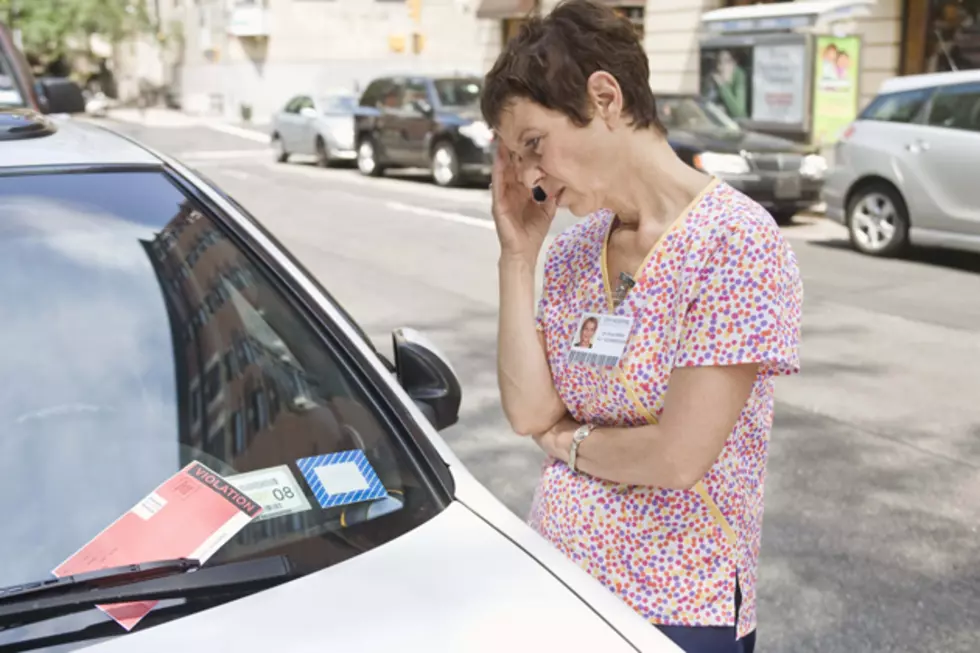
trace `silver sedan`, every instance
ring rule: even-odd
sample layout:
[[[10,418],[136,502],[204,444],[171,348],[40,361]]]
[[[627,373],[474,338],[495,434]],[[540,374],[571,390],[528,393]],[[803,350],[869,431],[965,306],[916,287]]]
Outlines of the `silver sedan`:
[[[354,144],[353,115],[358,99],[352,94],[336,93],[325,95],[298,95],[290,99],[283,108],[272,117],[271,140],[278,161],[285,162],[294,154],[316,157],[318,164],[325,167],[340,162],[349,162],[357,159]]]

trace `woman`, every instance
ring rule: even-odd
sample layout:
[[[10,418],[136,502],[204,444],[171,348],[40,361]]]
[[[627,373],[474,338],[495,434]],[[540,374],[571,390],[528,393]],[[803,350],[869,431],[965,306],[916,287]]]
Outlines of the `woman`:
[[[592,340],[598,328],[598,320],[594,317],[587,317],[582,323],[578,340],[573,346],[577,348],[592,348]]]
[[[648,61],[629,23],[589,0],[567,0],[542,19],[533,17],[504,51],[486,77],[481,110],[497,136],[498,151],[492,178],[493,213],[501,248],[499,260],[500,302],[498,367],[502,406],[514,430],[532,437],[548,455],[531,510],[531,525],[687,651],[702,653],[752,651],[755,636],[756,580],[768,439],[772,421],[774,376],[797,372],[802,288],[795,258],[769,213],[735,189],[684,164],[667,143],[650,88]],[[583,314],[609,315],[610,328],[625,322],[622,347],[611,356],[570,356]],[[534,275],[544,240],[558,206],[585,218],[555,238],[545,259],[543,293],[535,316]],[[531,197],[536,186],[548,195],[540,204]]]

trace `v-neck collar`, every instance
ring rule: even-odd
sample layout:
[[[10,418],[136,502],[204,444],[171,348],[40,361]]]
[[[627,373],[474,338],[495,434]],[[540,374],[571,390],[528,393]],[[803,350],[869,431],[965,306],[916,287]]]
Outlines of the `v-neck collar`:
[[[720,182],[719,178],[713,176],[711,180],[667,227],[650,249],[633,275],[634,285],[628,289],[619,305],[624,304],[632,291],[639,283],[651,259],[667,236],[686,220],[687,216],[694,210],[707,195],[715,189]],[[608,223],[603,240],[600,257],[601,274],[604,296],[606,301],[607,309],[610,314],[614,313],[619,307],[615,304],[610,283],[608,267],[608,247],[613,227],[618,217],[613,213]]]

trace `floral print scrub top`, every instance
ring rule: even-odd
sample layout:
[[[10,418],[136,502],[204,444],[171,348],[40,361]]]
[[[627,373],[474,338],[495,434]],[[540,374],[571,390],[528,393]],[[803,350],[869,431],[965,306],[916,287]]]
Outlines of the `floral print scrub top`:
[[[638,426],[654,422],[661,412],[669,375],[674,367],[760,363],[760,371],[749,399],[719,457],[705,477],[690,491],[618,484],[571,471],[564,462],[546,460],[528,520],[535,529],[653,624],[688,626],[731,626],[735,621],[736,573],[742,598],[737,629],[739,638],[753,631],[756,623],[756,579],[760,540],[768,440],[773,418],[774,376],[798,372],[802,289],[796,258],[771,216],[759,205],[717,178],[710,183],[653,247],[622,302],[614,307],[604,256],[614,214],[600,210],[559,235],[548,251],[537,321],[543,331],[554,383],[573,419],[598,425]],[[633,317],[632,332],[619,364],[603,367],[568,361],[569,350],[577,336],[583,312]]]

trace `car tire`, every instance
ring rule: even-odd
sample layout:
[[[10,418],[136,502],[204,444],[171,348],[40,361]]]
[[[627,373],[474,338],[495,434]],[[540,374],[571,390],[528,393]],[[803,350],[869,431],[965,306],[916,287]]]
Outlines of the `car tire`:
[[[787,210],[777,210],[770,213],[778,226],[786,226],[792,224],[797,211],[792,209]]]
[[[357,166],[359,171],[362,175],[374,177],[381,175],[383,170],[377,159],[377,152],[373,140],[369,137],[365,137],[358,143],[357,156]]]
[[[846,219],[851,244],[858,251],[867,255],[883,257],[896,256],[908,246],[909,217],[905,203],[899,192],[888,184],[878,182],[866,185],[855,191],[848,201]]]
[[[451,187],[459,185],[461,179],[459,161],[455,149],[451,143],[443,141],[437,144],[432,153],[431,158],[431,173],[436,184],[443,187]]]
[[[324,168],[329,167],[331,163],[328,149],[324,140],[321,136],[317,136],[315,143],[314,150],[316,154],[317,165]]]
[[[282,163],[287,162],[290,156],[283,143],[282,139],[278,133],[274,133],[271,138],[273,149],[275,153],[275,158],[277,162]]]

